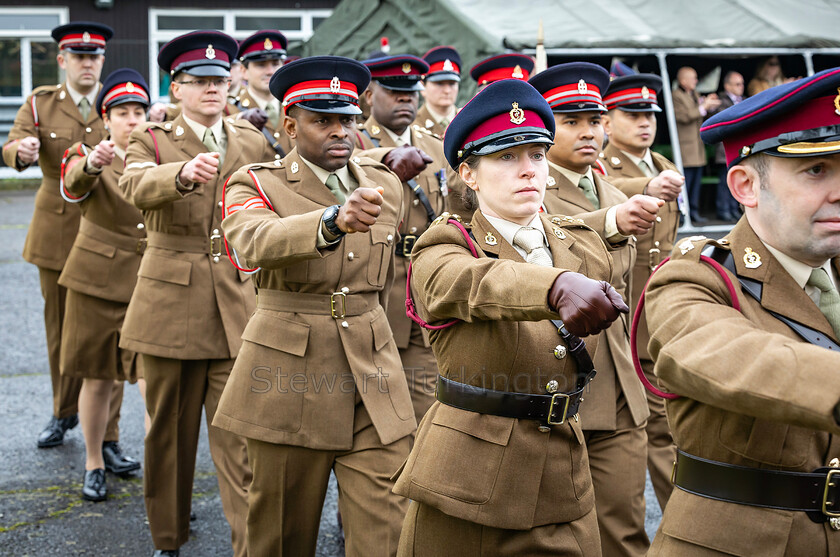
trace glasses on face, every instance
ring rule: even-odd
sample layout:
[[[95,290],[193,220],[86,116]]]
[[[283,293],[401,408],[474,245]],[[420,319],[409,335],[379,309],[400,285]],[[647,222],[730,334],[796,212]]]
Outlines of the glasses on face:
[[[221,88],[231,83],[231,79],[227,78],[216,78],[212,79],[200,79],[181,81],[176,82],[183,85],[192,85],[200,89],[208,89],[211,84],[216,88]]]

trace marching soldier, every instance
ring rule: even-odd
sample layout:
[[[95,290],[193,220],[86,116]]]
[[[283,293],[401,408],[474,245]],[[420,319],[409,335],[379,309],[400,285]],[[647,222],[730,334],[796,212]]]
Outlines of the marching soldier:
[[[398,477],[395,492],[411,500],[400,540],[399,556],[524,555],[601,555],[592,486],[578,411],[593,368],[587,349],[594,353],[598,338],[587,339],[587,347],[571,335],[598,334],[628,308],[608,283],[612,261],[598,235],[579,220],[539,214],[549,172],[544,153],[554,134],[554,120],[550,107],[534,88],[519,80],[505,80],[488,86],[468,103],[452,121],[445,137],[446,158],[477,198],[478,208],[469,226],[445,213],[418,241],[413,252],[413,285],[422,317],[438,328],[430,334],[440,366],[436,401],[421,422],[411,454]]]
[[[517,79],[527,81],[534,69],[535,63],[531,57],[522,54],[512,53],[507,53],[490,57],[474,65],[470,72],[471,77],[475,80],[478,85],[478,91],[480,91],[487,85],[493,82],[503,79]]]
[[[457,112],[456,102],[459,90],[461,60],[459,54],[452,46],[440,46],[430,50],[423,56],[423,60],[429,65],[430,69],[423,78],[424,88],[421,93],[424,99],[424,103],[417,113],[414,124],[421,126],[442,137],[447,127]]]
[[[237,57],[245,67],[244,76],[247,86],[236,96],[236,106],[239,110],[260,109],[266,119],[262,131],[277,153],[282,157],[292,150],[293,145],[283,128],[283,108],[269,90],[269,81],[278,68],[282,66],[286,56],[287,38],[278,31],[268,30],[257,32],[240,42]]]
[[[103,66],[106,42],[113,36],[113,30],[105,25],[84,21],[65,24],[54,29],[51,34],[59,45],[58,64],[65,72],[67,80],[59,85],[38,87],[19,110],[3,150],[3,157],[7,165],[21,171],[36,163],[42,168],[43,180],[36,195],[35,208],[24,247],[23,258],[38,267],[44,306],[44,314],[53,398],[53,417],[38,437],[38,447],[45,448],[62,444],[65,432],[78,424],[77,403],[82,381],[78,378],[61,376],[60,365],[62,326],[64,320],[66,289],[57,282],[78,231],[80,216],[79,208],[62,200],[59,186],[61,162],[66,150],[74,143],[81,141],[94,145],[106,136],[103,122],[93,109],[100,86],[99,80]],[[115,390],[105,440],[114,443],[118,442],[118,424],[122,393]],[[118,459],[112,461],[119,465]]]
[[[627,301],[636,253],[632,234],[645,234],[653,224],[661,201],[640,194],[630,199],[591,170],[605,138],[600,115],[606,111],[601,95],[609,83],[609,73],[600,66],[584,62],[574,62],[554,66],[534,76],[529,82],[546,98],[554,114],[556,129],[554,141],[547,154],[549,173],[544,204],[547,213],[576,215],[601,234],[604,240],[615,247],[610,282]],[[636,376],[630,354],[629,323],[620,317],[602,334],[594,360],[598,375],[586,397],[587,403],[581,414],[595,495],[601,541],[605,555],[644,555],[649,544],[645,529],[646,434],[644,429],[648,411],[643,387]]]
[[[191,494],[202,406],[210,423],[241,343],[240,336],[256,303],[248,275],[239,272],[223,258],[224,245],[221,231],[223,183],[242,164],[275,158],[263,136],[248,122],[223,118],[230,61],[237,51],[236,41],[222,32],[196,31],[173,39],[162,48],[157,59],[162,70],[172,75],[174,97],[181,102],[182,112],[173,122],[144,124],[132,133],[127,151],[125,172],[119,184],[127,199],[143,212],[149,242],[138,272],[138,279],[124,322],[120,347],[140,353],[147,384],[146,404],[152,423],[145,441],[144,482],[147,514],[157,555],[176,555],[189,536]],[[210,425],[208,432],[210,449],[217,471],[223,508],[230,527],[235,556],[246,555],[245,518],[247,511],[247,490],[251,479],[243,438]]]
[[[676,238],[680,214],[677,199],[680,194],[684,180],[673,163],[650,149],[656,136],[656,113],[662,111],[657,102],[662,86],[661,78],[651,73],[619,77],[611,81],[603,99],[609,112],[604,117],[604,129],[610,141],[601,156],[609,181],[628,196],[643,194],[665,200],[649,233],[637,237],[637,256],[632,279],[631,308],[635,309],[640,295],[652,271],[671,250]],[[666,419],[664,401],[659,397],[646,391],[650,413],[647,424],[647,464],[658,502],[663,510],[672,490],[671,473],[676,454],[672,436]],[[638,329],[638,349],[642,367],[649,380],[655,383],[653,364],[647,352],[648,334],[643,320]]]
[[[437,375],[437,366],[426,334],[405,315],[405,286],[410,254],[415,241],[435,218],[447,209],[452,175],[448,170],[443,153],[442,141],[426,129],[411,123],[415,120],[422,75],[429,71],[429,67],[422,59],[407,55],[383,57],[365,61],[372,74],[372,82],[364,94],[371,109],[371,116],[362,127],[360,135],[365,154],[381,161],[397,173],[404,183],[404,218],[400,227],[400,239],[396,246],[396,274],[388,305],[388,317],[409,385],[418,422],[434,400],[434,386]]]
[[[385,311],[395,270],[394,247],[403,213],[402,184],[385,166],[368,158],[352,157],[359,97],[371,78],[363,64],[341,57],[321,56],[302,59],[281,68],[271,80],[271,91],[286,107],[285,129],[297,147],[281,161],[247,166],[234,174],[226,191],[224,230],[237,264],[262,267],[253,277],[258,290],[258,307],[243,334],[243,346],[219,405],[213,424],[247,438],[248,452],[254,475],[249,493],[248,548],[251,555],[298,556],[314,555],[322,507],[331,470],[336,474],[348,555],[394,556],[407,503],[392,493],[390,477],[406,458],[416,422],[394,338]]]
[[[707,144],[723,143],[729,167],[727,181],[733,197],[745,207],[745,214],[724,240],[690,237],[677,242],[671,260],[654,274],[646,297],[650,338],[649,348],[661,386],[680,397],[665,402],[678,452],[673,490],[651,549],[650,555],[786,555],[831,556],[840,554],[840,395],[840,308],[840,151],[838,119],[840,68],[831,68],[801,80],[771,88],[707,119],[700,134]]]
[[[79,413],[87,453],[82,494],[86,500],[101,501],[107,497],[103,443],[112,392],[117,391],[121,401],[123,380],[139,383],[141,394],[145,396],[145,385],[135,352],[118,348],[122,321],[136,281],[136,276],[146,241],[142,214],[124,199],[118,183],[124,167],[125,152],[130,132],[145,120],[145,111],[149,104],[149,91],[143,77],[135,70],[124,68],[112,72],[105,81],[95,103],[96,113],[101,115],[110,135],[95,146],[75,143],[65,156],[61,195],[70,203],[78,204],[82,214],[79,231],[58,283],[67,289],[65,318],[62,331],[61,372],[63,377],[83,378],[83,383],[79,397]],[[123,474],[140,469],[140,462],[123,456],[124,463],[114,471]],[[105,446],[119,455],[119,446],[112,442]]]

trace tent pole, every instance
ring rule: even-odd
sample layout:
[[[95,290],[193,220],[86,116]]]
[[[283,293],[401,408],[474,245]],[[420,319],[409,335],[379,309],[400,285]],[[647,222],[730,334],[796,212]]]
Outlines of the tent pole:
[[[808,76],[812,76],[815,72],[813,62],[813,52],[809,50],[803,52],[803,55],[806,66],[806,71]]]
[[[666,55],[665,51],[657,51],[656,55],[659,63],[660,73],[663,83],[662,89],[665,105],[667,109],[666,116],[673,154],[673,162],[684,176],[684,171],[674,110],[671,88],[671,82],[666,62]],[[680,194],[679,204],[680,208],[684,215],[686,228],[694,228],[690,218],[690,208],[688,208],[688,201],[685,194],[685,188]]]

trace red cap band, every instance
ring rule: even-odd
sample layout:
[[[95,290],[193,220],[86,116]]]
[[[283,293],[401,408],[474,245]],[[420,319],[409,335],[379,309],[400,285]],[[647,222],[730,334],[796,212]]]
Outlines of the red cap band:
[[[608,95],[603,100],[609,110],[611,110],[619,106],[629,104],[636,104],[643,103],[658,104],[657,96],[655,91],[646,87],[640,88],[633,88],[621,90]]]
[[[336,99],[358,105],[359,97],[357,89],[354,83],[347,81],[340,81],[336,76],[331,80],[314,80],[301,82],[289,88],[284,95],[283,106],[289,106],[295,103],[303,101],[310,95],[330,95]]]
[[[469,144],[482,138],[508,130],[526,127],[535,127],[545,129],[545,123],[538,113],[533,111],[516,107],[509,112],[502,113],[492,117],[476,127],[465,139],[461,147],[462,148]],[[514,119],[520,123],[514,123]],[[515,114],[518,110],[519,114]]]
[[[60,50],[69,47],[87,47],[91,48],[98,47],[104,48],[106,44],[105,36],[84,32],[86,33],[76,33],[65,35],[58,43]]]
[[[451,72],[459,74],[460,72],[460,67],[456,63],[451,61],[452,60],[446,60],[437,62],[430,64],[430,69],[427,75],[438,72]]]
[[[527,81],[529,77],[529,72],[518,65],[513,68],[509,67],[493,69],[484,74],[481,75],[477,81],[481,85],[500,80],[513,78]]]
[[[392,65],[380,68],[370,68],[372,78],[376,78],[401,77],[414,75],[415,76],[423,75],[418,67],[408,62],[405,62],[400,65]]]
[[[102,113],[105,114],[108,108],[116,101],[123,97],[140,97],[149,102],[149,97],[145,90],[142,87],[131,82],[125,82],[118,85],[109,90],[102,100]]]
[[[592,84],[587,83],[581,79],[578,83],[568,84],[548,90],[542,95],[552,108],[567,104],[587,102],[601,105],[603,101],[598,87]]]
[[[215,49],[211,44],[204,48],[192,50],[183,53],[174,59],[170,66],[172,70],[176,70],[181,64],[197,61],[209,61],[207,63],[219,61],[229,64],[230,60],[227,53],[223,50],[219,49]]]
[[[262,42],[256,41],[250,45],[241,53],[240,58],[246,57],[249,54],[256,53],[260,53],[272,51],[285,50],[279,41],[273,41],[267,37]]]

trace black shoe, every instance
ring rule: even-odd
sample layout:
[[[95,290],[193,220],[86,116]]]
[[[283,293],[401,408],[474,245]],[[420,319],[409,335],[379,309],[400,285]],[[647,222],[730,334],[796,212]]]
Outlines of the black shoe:
[[[691,215],[691,220],[693,225],[702,225],[707,223],[708,221],[707,219],[695,213]]]
[[[177,549],[175,550],[157,550],[154,552],[152,557],[179,557],[179,550]]]
[[[123,475],[137,470],[142,466],[139,462],[130,457],[124,456],[118,443],[113,441],[107,441],[103,443],[102,452],[106,470],[114,474]]]
[[[97,502],[103,501],[107,498],[106,478],[104,469],[85,470],[84,481],[82,491],[83,498],[87,500]]]
[[[62,445],[66,431],[75,427],[78,423],[78,416],[75,414],[66,418],[58,418],[53,416],[50,421],[44,429],[39,435],[37,444],[39,448],[45,448]]]

